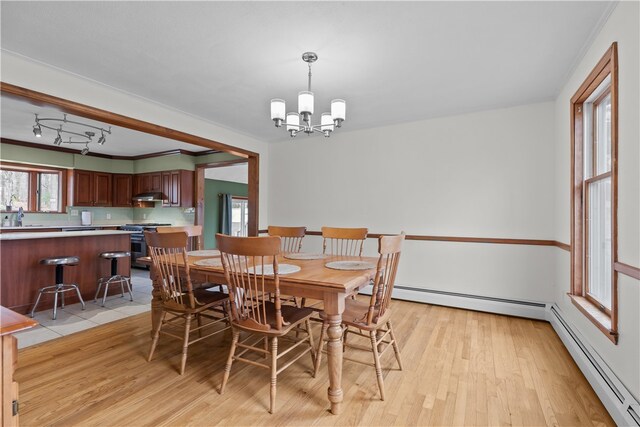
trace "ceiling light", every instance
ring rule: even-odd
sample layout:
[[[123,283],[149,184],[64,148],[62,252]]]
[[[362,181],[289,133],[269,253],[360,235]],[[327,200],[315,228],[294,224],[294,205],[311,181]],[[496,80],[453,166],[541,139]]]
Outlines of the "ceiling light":
[[[302,56],[303,61],[307,63],[309,68],[308,79],[308,87],[306,91],[299,92],[298,97],[298,112],[290,112],[285,114],[286,108],[285,100],[279,99],[271,99],[271,118],[275,123],[275,127],[281,127],[284,123],[291,137],[295,137],[300,131],[310,134],[317,132],[323,133],[325,137],[329,137],[331,133],[337,127],[341,127],[342,123],[345,119],[346,107],[346,102],[341,99],[334,99],[331,103],[331,112],[326,112],[321,115],[321,121],[320,125],[311,125],[311,117],[314,112],[314,94],[311,90],[311,64],[315,62],[318,58],[317,54],[313,52],[305,52]],[[301,117],[303,124],[300,124]]]
[[[96,133],[90,130],[83,129],[94,129],[100,131],[101,135],[97,142],[100,146],[106,142],[105,133],[111,134],[111,126],[107,129],[85,123],[66,119],[68,115],[64,114],[62,119],[56,118],[39,118],[37,114],[35,116],[35,124],[33,127],[34,136],[38,137],[42,137],[42,128],[50,129],[57,131],[57,136],[52,143],[59,147],[62,143],[69,144],[84,144],[85,148],[80,153],[85,156],[89,151],[88,145],[93,139]],[[70,136],[68,141],[63,141],[61,134],[73,135],[82,138],[78,141],[73,141]],[[57,128],[45,123],[57,123],[62,122]],[[69,130],[69,128],[76,130],[80,128],[85,131],[82,133]],[[71,126],[63,128],[70,124]]]

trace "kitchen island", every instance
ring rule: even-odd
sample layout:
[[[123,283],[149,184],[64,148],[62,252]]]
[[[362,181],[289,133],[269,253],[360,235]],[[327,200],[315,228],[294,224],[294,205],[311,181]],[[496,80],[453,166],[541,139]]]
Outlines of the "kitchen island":
[[[0,300],[2,305],[22,314],[29,312],[40,288],[55,284],[55,267],[42,265],[38,262],[45,257],[77,256],[81,259],[78,265],[64,268],[64,282],[70,284],[77,284],[85,301],[92,301],[95,295],[98,278],[110,275],[110,261],[99,257],[100,253],[110,251],[130,251],[130,232],[117,230],[91,230],[93,231],[19,232],[0,234],[1,255],[0,262]],[[130,258],[120,258],[118,264],[118,274],[130,276]],[[38,306],[39,311],[51,309],[53,305],[52,295],[45,295]],[[79,301],[73,293],[67,293],[66,303],[71,304]],[[111,291],[115,293],[121,291],[114,286]]]

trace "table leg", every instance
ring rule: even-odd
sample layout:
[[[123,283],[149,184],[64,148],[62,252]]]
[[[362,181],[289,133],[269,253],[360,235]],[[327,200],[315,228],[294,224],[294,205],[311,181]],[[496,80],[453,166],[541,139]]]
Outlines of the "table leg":
[[[328,398],[331,404],[331,412],[335,415],[340,414],[342,409],[343,393],[341,385],[343,356],[342,333],[342,314],[344,310],[345,294],[326,294],[324,301],[324,310],[326,314],[329,325],[327,332],[328,339],[327,348],[327,361],[330,384],[328,390]]]

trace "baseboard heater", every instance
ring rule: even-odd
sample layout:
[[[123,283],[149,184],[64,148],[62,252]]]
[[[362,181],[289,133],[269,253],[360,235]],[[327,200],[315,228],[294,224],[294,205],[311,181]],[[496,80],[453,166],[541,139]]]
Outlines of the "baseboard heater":
[[[626,388],[619,380],[604,361],[582,337],[564,318],[558,307],[554,304],[548,309],[548,320],[571,354],[573,358],[614,420],[618,425],[633,426],[640,426],[640,405]]]
[[[410,287],[401,285],[395,285],[393,292],[393,298],[397,299],[458,308],[530,318],[541,320],[547,320],[546,316],[547,304],[542,302],[510,299],[430,289]],[[361,293],[370,295],[371,291],[371,286],[361,290]]]

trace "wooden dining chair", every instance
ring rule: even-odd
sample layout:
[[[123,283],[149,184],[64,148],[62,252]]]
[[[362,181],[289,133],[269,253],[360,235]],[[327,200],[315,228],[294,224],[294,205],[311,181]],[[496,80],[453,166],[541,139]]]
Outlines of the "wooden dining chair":
[[[281,239],[281,253],[299,253],[302,248],[302,241],[305,236],[306,231],[306,227],[296,227],[274,226],[268,226],[268,236],[279,236]]]
[[[373,352],[373,363],[344,356],[344,359],[371,366],[375,368],[381,400],[385,399],[384,385],[380,360],[381,355],[389,348],[393,348],[399,369],[402,370],[400,353],[391,322],[391,298],[405,233],[398,235],[380,237],[378,243],[379,258],[371,296],[368,303],[350,299],[345,299],[345,309],[343,313],[343,345],[347,348],[354,348],[360,350],[367,350]],[[325,316],[321,314],[323,321],[320,338],[314,369],[314,376],[318,374],[324,343],[324,339],[329,325]],[[348,332],[369,339],[371,348],[359,345],[348,344],[346,338]]]
[[[315,362],[315,349],[309,319],[313,312],[311,309],[281,304],[280,298],[278,266],[277,256],[280,252],[281,242],[279,237],[272,236],[258,237],[234,237],[216,234],[217,246],[221,252],[224,271],[229,288],[229,295],[231,302],[231,324],[233,331],[233,338],[219,393],[223,393],[228,380],[233,362],[238,361],[268,369],[271,373],[270,401],[269,412],[273,414],[275,407],[277,374],[308,353],[311,353],[312,363]],[[299,346],[306,347],[282,366],[278,368],[278,359]],[[243,356],[249,352],[255,352],[265,357],[270,356],[270,363],[266,364]],[[286,349],[279,349],[280,342],[291,343]],[[240,341],[240,333],[248,334],[244,339]],[[264,284],[272,281],[272,286],[268,289]],[[271,300],[270,293],[275,293],[275,298]],[[301,339],[298,333],[304,333]],[[297,335],[290,334],[293,330]]]
[[[202,243],[203,225],[187,225],[185,226],[168,226],[156,227],[156,232],[161,233],[186,232],[189,238],[189,244],[186,246],[191,250],[195,250],[202,249]]]
[[[161,333],[183,341],[182,356],[180,374],[184,373],[187,357],[187,351],[189,346],[194,343],[227,330],[228,326],[220,328],[214,326],[219,323],[228,321],[227,313],[229,300],[227,294],[203,289],[193,289],[186,252],[186,248],[188,236],[186,232],[163,233],[151,232],[144,232],[149,254],[152,260],[156,280],[159,286],[161,301],[161,320],[153,333],[153,337],[147,361],[151,361]],[[194,317],[199,325],[195,328],[190,327]],[[189,338],[193,332],[198,332],[198,337],[194,339]],[[167,320],[167,314],[173,314],[171,318]],[[203,318],[209,320],[203,325]],[[182,333],[178,335],[180,328]]]
[[[323,253],[327,254],[343,256],[362,256],[364,242],[367,236],[368,228],[348,228],[322,227],[323,247]]]

